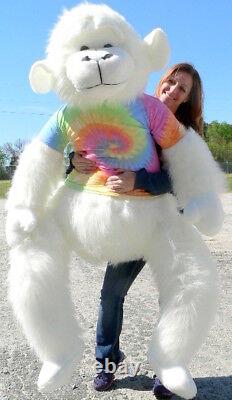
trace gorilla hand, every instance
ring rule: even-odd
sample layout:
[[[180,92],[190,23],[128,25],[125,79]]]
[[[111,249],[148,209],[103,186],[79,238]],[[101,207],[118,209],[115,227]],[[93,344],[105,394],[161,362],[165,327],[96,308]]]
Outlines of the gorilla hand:
[[[16,207],[9,210],[6,223],[6,236],[7,242],[10,247],[14,247],[18,245],[26,238],[27,238],[37,225],[37,217],[35,213],[32,209],[24,207]]]
[[[184,209],[184,218],[189,222],[197,227],[201,233],[209,236],[213,236],[217,234],[221,228],[223,223],[224,218],[224,214],[222,206],[220,199],[217,194],[212,192],[207,192],[209,193],[202,194],[191,199]]]

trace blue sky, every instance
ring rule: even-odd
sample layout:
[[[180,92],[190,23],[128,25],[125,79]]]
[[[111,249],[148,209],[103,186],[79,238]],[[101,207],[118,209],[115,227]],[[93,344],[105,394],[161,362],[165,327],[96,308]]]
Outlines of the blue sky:
[[[169,0],[144,0],[137,2],[132,0],[93,1],[99,3],[103,2],[111,6],[125,16],[141,36],[146,36],[150,31],[159,26],[167,33],[171,46],[171,55],[169,66],[177,62],[185,61],[192,62],[199,71],[203,81],[205,97],[204,117],[207,122],[214,120],[225,121],[232,124],[232,81],[231,77],[232,59],[232,0],[180,0],[176,2]],[[62,9],[72,7],[79,2],[72,0],[40,0],[36,2],[32,0],[7,0],[1,5],[0,22],[1,41],[0,84],[0,146],[7,142],[14,143],[18,138],[29,139],[35,135],[49,117],[58,107],[60,103],[54,94],[40,95],[33,93],[28,82],[28,73],[33,62],[44,57],[44,51],[49,33]],[[163,71],[151,76],[147,86],[147,92],[151,94]]]

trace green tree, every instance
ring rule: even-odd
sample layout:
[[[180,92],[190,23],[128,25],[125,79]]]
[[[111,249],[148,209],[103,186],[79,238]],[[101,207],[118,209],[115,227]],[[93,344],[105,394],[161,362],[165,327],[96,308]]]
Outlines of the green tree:
[[[232,125],[225,122],[220,123],[217,121],[212,121],[211,123],[205,124],[204,129],[204,134],[208,145],[214,157],[218,161],[232,161]]]
[[[26,141],[19,139],[14,143],[8,143],[4,144],[3,149],[5,156],[6,164],[7,164],[6,168],[8,173],[11,178],[17,166],[18,161],[19,157],[25,147]]]
[[[8,175],[6,169],[6,156],[3,149],[0,146],[0,180],[3,180],[8,178]]]
[[[209,142],[224,143],[228,143],[232,142],[232,125],[229,124],[225,122],[220,123],[217,121],[212,121],[211,123],[207,124],[206,133],[206,137]]]

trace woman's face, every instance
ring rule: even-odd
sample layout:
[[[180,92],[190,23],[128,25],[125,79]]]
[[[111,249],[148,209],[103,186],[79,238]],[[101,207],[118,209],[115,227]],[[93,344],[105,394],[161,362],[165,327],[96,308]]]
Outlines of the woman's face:
[[[193,83],[192,76],[187,72],[179,71],[173,75],[169,76],[165,82],[161,86],[159,99],[175,114],[179,106],[183,103],[187,101],[192,88]]]

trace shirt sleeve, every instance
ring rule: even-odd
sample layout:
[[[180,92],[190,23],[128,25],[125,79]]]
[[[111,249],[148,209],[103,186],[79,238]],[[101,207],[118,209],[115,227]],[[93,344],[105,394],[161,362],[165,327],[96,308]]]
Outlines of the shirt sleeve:
[[[51,116],[50,118],[41,130],[38,136],[41,141],[51,148],[61,153],[63,153],[64,149],[66,145],[66,138],[60,127],[60,120],[62,117],[63,111],[64,110],[60,109]]]
[[[172,192],[172,185],[170,177],[168,173],[165,169],[161,169],[160,171],[152,173],[146,171],[146,169],[142,169],[138,171],[137,170],[136,175],[134,189],[142,189],[149,193],[153,194],[154,195],[158,195]]]
[[[146,96],[144,102],[145,100],[146,112],[147,112],[150,131],[154,138],[155,142],[159,144],[163,150],[176,144],[184,135],[185,129],[181,123],[177,120],[172,112],[157,98],[150,96]]]

